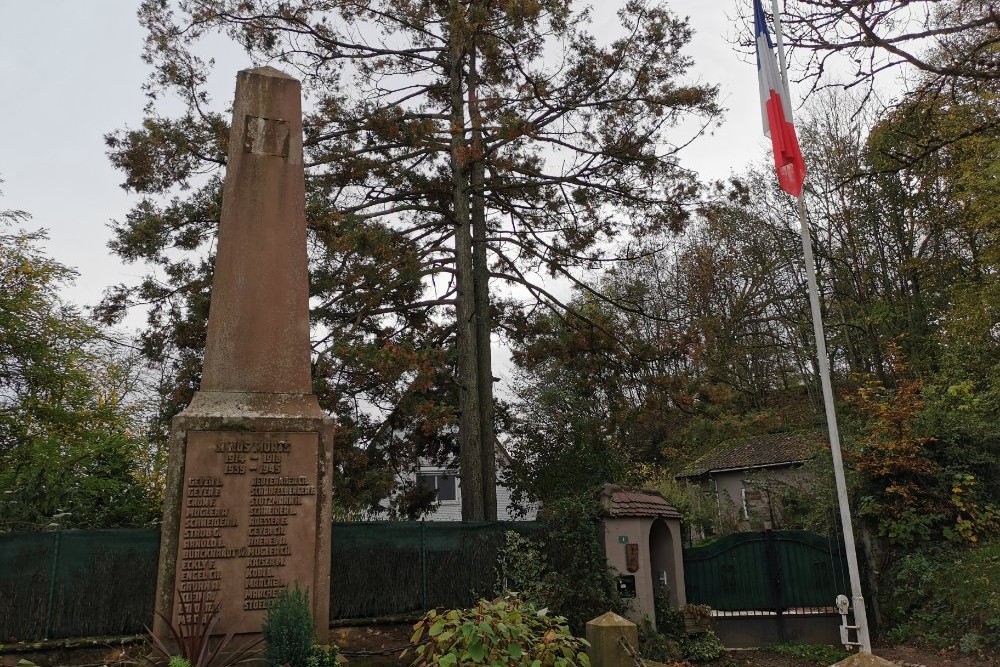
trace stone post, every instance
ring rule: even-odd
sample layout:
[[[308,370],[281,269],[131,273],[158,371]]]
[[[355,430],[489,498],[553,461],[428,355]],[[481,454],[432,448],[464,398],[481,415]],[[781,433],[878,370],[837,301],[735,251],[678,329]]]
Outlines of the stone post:
[[[170,636],[164,617],[176,625],[201,605],[220,610],[216,633],[259,633],[269,602],[285,587],[297,586],[308,591],[319,643],[328,639],[331,517],[332,424],[312,392],[300,82],[272,68],[264,67],[238,73],[202,380],[189,406],[172,421],[153,632],[162,639]]]
[[[611,611],[586,623],[586,638],[590,645],[588,655],[592,667],[633,667],[636,663],[629,651],[638,651],[638,628],[634,623]]]

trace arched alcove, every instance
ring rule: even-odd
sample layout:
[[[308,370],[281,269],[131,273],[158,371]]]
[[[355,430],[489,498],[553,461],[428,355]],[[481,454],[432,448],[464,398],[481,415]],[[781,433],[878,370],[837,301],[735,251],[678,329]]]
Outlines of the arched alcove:
[[[666,586],[669,591],[669,601],[671,606],[676,607],[680,605],[676,585],[676,569],[674,539],[673,535],[666,521],[662,519],[656,519],[651,524],[648,541],[653,579],[654,586]]]

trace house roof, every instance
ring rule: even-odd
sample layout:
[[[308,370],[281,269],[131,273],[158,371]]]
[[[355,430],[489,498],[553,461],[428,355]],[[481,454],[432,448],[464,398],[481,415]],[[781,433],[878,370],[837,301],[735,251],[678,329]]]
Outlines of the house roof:
[[[651,517],[680,518],[681,516],[677,509],[670,505],[658,491],[652,490],[636,490],[606,483],[602,488],[599,495],[600,501],[608,515],[612,517]]]
[[[810,458],[820,449],[829,447],[828,441],[822,433],[817,431],[767,434],[726,441],[691,464],[675,477],[679,478],[696,477],[715,472],[787,465],[802,463]]]

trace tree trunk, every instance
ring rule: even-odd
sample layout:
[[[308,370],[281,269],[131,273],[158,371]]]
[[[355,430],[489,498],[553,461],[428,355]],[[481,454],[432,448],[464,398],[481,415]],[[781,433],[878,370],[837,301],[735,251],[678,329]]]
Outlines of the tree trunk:
[[[464,24],[463,10],[458,0],[451,0],[450,86],[451,112],[451,163],[453,183],[453,211],[455,230],[457,380],[459,420],[458,440],[459,444],[462,521],[484,520],[483,481],[481,446],[480,419],[474,284],[468,174],[469,151],[465,136],[465,109],[463,96]]]
[[[879,584],[881,577],[885,575],[886,560],[879,543],[879,538],[863,522],[860,528],[861,541],[864,550],[865,562],[867,566],[864,571],[868,594],[865,598],[866,608],[871,610],[873,620],[876,628],[881,627],[883,620],[880,605],[880,588]]]
[[[486,217],[484,191],[485,183],[484,147],[482,133],[482,120],[478,103],[478,73],[476,61],[476,45],[474,36],[469,53],[468,92],[469,117],[471,124],[471,152],[472,156],[470,180],[471,189],[471,220],[472,231],[475,322],[477,349],[478,399],[479,407],[484,518],[488,521],[497,521],[496,474],[496,447],[493,412],[493,379],[491,357],[491,334],[492,328],[489,289],[489,273],[486,236]]]

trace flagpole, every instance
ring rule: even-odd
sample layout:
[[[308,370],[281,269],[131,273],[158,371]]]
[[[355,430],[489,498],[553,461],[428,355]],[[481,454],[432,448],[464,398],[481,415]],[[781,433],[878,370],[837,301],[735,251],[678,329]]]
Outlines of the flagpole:
[[[780,66],[780,71],[775,71],[775,62],[767,27],[767,19],[760,0],[753,0],[755,33],[765,134],[771,137],[779,183],[782,189],[798,199],[799,214],[817,356],[832,454],[838,501],[853,600],[854,626],[843,626],[841,630],[847,643],[846,633],[849,628],[857,631],[858,641],[849,643],[860,646],[860,653],[872,655],[866,610],[862,591],[841,450],[819,299],[815,267],[802,188],[806,170],[791,120],[788,87],[778,0],[771,0]],[[837,608],[842,606],[838,597]]]
[[[860,577],[842,456],[823,325],[819,300],[815,266],[804,199],[800,193],[798,201],[801,234],[804,252],[817,356],[832,454],[838,501],[853,601],[854,618],[861,654],[871,654],[871,645],[865,604],[860,583]]]
[[[774,21],[776,39],[776,43],[781,77],[786,90],[790,90],[787,72],[786,63],[783,40],[783,34],[780,16],[781,14],[778,0],[772,0],[772,14]],[[792,122],[793,119],[789,115],[788,121]]]

